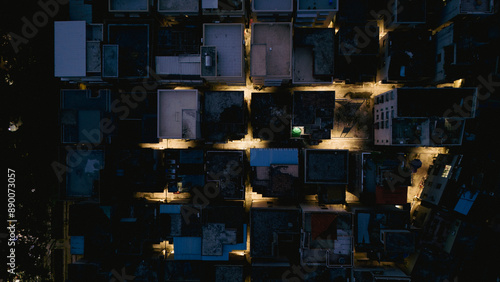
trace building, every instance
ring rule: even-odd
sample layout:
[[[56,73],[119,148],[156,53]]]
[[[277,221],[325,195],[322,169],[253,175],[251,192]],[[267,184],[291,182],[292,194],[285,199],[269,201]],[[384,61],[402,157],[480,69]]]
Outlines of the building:
[[[361,193],[362,201],[366,201],[371,204],[375,203],[384,205],[403,205],[407,203],[407,194],[408,188],[411,184],[412,173],[408,166],[405,156],[403,154],[391,155],[378,152],[361,153],[361,164],[362,166],[360,178]]]
[[[145,13],[149,12],[150,8],[150,1],[146,0],[108,0],[108,11],[115,14],[117,16],[115,13],[123,14],[131,14],[131,16],[137,15],[141,13]]]
[[[294,25],[297,27],[328,27],[333,20],[336,13],[339,9],[339,0],[327,1],[303,0],[297,0],[297,12]]]
[[[278,197],[281,199],[293,199],[298,194],[296,190],[299,188],[299,158],[297,149],[262,149],[252,148],[250,150],[251,184],[254,192],[260,193],[264,197]]]
[[[287,267],[290,261],[299,259],[300,233],[300,210],[295,206],[284,206],[272,201],[254,201],[250,210],[250,254],[252,258],[252,264],[258,264],[259,261],[266,262],[272,261],[277,262],[283,262]]]
[[[106,152],[106,166],[101,173],[101,186],[106,188],[101,190],[100,196],[102,202],[110,203],[117,198],[117,193],[121,193],[121,195],[133,195],[137,193],[147,193],[164,195],[164,190],[166,189],[165,170],[163,163],[163,155],[161,151],[150,149],[135,148],[125,149],[112,148]]]
[[[381,57],[376,80],[385,83],[409,83],[422,82],[433,77],[432,66],[434,62],[432,54],[434,53],[434,45],[430,31],[418,29],[414,29],[410,32],[406,31],[392,31],[387,33],[380,41],[380,49]]]
[[[374,110],[375,118],[374,133],[375,145],[414,146],[442,146],[461,145],[465,126],[465,120],[475,116],[477,88],[398,88],[375,96]]]
[[[328,28],[297,28],[294,30],[293,69],[293,84],[329,84],[333,83],[334,67],[334,39],[335,33],[334,29]]]
[[[155,68],[158,82],[168,84],[172,83],[185,85],[194,84],[202,85],[203,81],[201,77],[201,64],[200,49],[201,43],[200,39],[202,36],[199,28],[184,26],[174,25],[166,27],[159,27],[158,34],[158,42],[155,49]]]
[[[338,267],[353,267],[353,223],[352,214],[347,212],[343,208],[332,205],[319,205],[315,203],[300,204],[302,214],[301,218],[302,222],[300,252],[302,264],[324,266],[329,268]]]
[[[111,124],[110,116],[111,94],[109,89],[89,89],[85,90],[67,89],[63,89],[60,93],[61,100],[60,105],[60,117],[61,139],[62,143],[72,144],[83,143],[92,144],[95,146],[107,141],[107,137],[112,133],[108,130],[110,126],[108,123],[104,124],[103,119],[106,118]]]
[[[403,0],[398,1],[390,2],[392,5],[391,18],[385,18],[384,23],[385,29],[391,31],[397,29],[409,29],[414,28],[420,25],[426,25],[426,5],[425,1]]]
[[[206,151],[206,161],[205,165],[206,171],[206,183],[218,188],[219,195],[214,196],[208,198],[218,198],[228,200],[243,200],[245,197],[245,186],[244,163],[243,161],[244,151]]]
[[[243,220],[244,210],[242,203],[236,203],[216,206],[207,206],[199,210],[192,206],[184,204],[164,204],[160,205],[159,212],[160,224],[165,225],[161,232],[164,239],[168,239],[174,243],[168,245],[169,259],[184,261],[228,261],[232,259],[232,254],[235,250],[245,252],[247,239],[247,225]],[[186,213],[190,216],[188,221],[181,215]],[[197,213],[193,213],[196,209]]]
[[[292,114],[292,98],[289,92],[278,92],[267,93],[258,92],[252,93],[251,108],[251,125],[253,129],[253,138],[259,138],[263,140],[281,141],[288,140],[290,137]]]
[[[118,69],[117,52],[113,53],[117,47],[112,45],[103,45],[103,24],[88,24],[84,21],[54,21],[54,76],[60,78],[64,81],[84,81],[102,82],[102,78],[109,74],[109,68],[114,66],[116,70],[116,77]]]
[[[276,23],[253,23],[252,26],[250,60],[250,76],[254,84],[269,86],[279,86],[288,83],[292,78],[292,27],[291,23]],[[272,1],[262,1],[268,3],[275,3]]]
[[[200,0],[158,0],[158,9],[157,7],[159,13],[168,17],[181,17],[198,16],[200,7]]]
[[[379,55],[379,28],[373,22],[363,21],[365,22],[345,23],[340,26],[335,38],[338,43],[338,49],[335,64],[335,78],[347,82],[345,83],[375,82]]]
[[[459,22],[453,23],[445,27],[434,35],[436,47],[435,51],[436,57],[434,83],[450,83],[464,78],[475,77],[480,73],[488,74],[494,71],[498,55],[495,49],[490,42],[492,39],[487,30],[481,30],[481,26],[485,26],[483,21],[474,21],[470,22]]]
[[[388,206],[382,206],[375,208],[369,208],[353,206],[352,208],[355,215],[354,223],[355,225],[355,245],[356,253],[366,253],[366,258],[370,260],[387,261],[402,262],[404,258],[415,251],[415,234],[409,231],[409,226],[410,216],[409,205],[400,209],[390,205]]]
[[[201,137],[200,116],[200,96],[197,90],[160,90],[158,92],[158,130],[157,132],[158,138],[167,139],[198,139]]]
[[[220,83],[241,85],[245,85],[246,81],[245,71],[244,54],[243,24],[227,24],[219,23],[217,24],[203,24],[203,45],[200,50],[201,62],[201,77],[205,78],[208,82],[215,83]]]
[[[292,138],[300,138],[313,140],[330,139],[334,123],[335,95],[335,91],[294,91],[293,98],[293,111],[292,130],[291,134]]]
[[[275,0],[271,1],[261,0],[251,0],[252,17],[254,22],[263,22],[286,21],[290,21],[293,15],[294,8],[293,5],[293,0]]]
[[[435,8],[438,12],[437,15],[436,27],[437,27],[450,22],[456,22],[462,20],[474,20],[483,17],[491,15],[494,13],[494,0],[475,1],[463,0],[447,0],[441,3],[437,3]]]
[[[209,142],[226,142],[229,140],[236,140],[244,138],[247,132],[247,125],[245,116],[246,104],[244,100],[244,91],[208,91],[204,93],[204,104],[202,136]]]
[[[201,189],[205,186],[205,181],[204,154],[203,150],[194,149],[182,150],[173,149],[171,150],[165,150],[164,163],[168,189],[169,192],[191,192],[194,188]]]
[[[460,165],[463,155],[453,155],[439,154],[437,158],[433,162],[429,169],[427,178],[424,182],[424,186],[422,191],[420,197],[424,202],[432,204],[436,206],[440,205],[441,199],[446,189],[448,184],[453,179],[458,177],[461,170]]]
[[[223,19],[228,17],[230,18],[239,19],[243,18],[246,14],[245,5],[246,5],[245,0],[202,0],[201,2],[202,14],[205,18],[209,17],[213,17],[215,19]]]
[[[304,182],[307,184],[348,184],[348,154],[349,150],[334,150],[312,149],[306,149],[304,152]]]

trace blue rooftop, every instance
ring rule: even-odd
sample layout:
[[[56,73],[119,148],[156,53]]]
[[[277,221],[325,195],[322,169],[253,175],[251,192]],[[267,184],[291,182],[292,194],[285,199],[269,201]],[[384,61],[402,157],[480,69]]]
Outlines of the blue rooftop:
[[[250,154],[250,166],[269,166],[272,164],[278,165],[281,164],[298,165],[298,149],[251,149]]]

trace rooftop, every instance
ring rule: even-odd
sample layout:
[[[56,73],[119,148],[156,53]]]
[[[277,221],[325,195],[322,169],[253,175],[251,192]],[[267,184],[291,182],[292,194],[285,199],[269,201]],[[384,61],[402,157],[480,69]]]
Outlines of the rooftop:
[[[203,137],[209,141],[224,142],[228,140],[243,138],[246,132],[245,115],[245,104],[243,91],[209,91],[204,93],[203,132]]]
[[[199,95],[197,90],[158,90],[158,138],[187,139],[196,139],[200,137],[199,104]]]
[[[198,76],[202,73],[200,72],[201,66],[201,60],[199,55],[180,55],[178,56],[156,56],[156,73],[160,75],[187,75]]]
[[[419,80],[430,76],[429,71],[434,61],[428,58],[434,55],[434,51],[430,33],[426,31],[413,30],[411,33],[406,31],[397,31],[389,32],[387,36],[387,42],[383,43],[388,47],[388,56],[390,56],[388,71],[388,80],[402,81]]]
[[[348,184],[348,150],[331,150],[309,149],[305,149],[305,161],[304,165],[305,169],[305,183],[331,184]]]
[[[307,29],[296,29],[294,35],[294,81],[299,82],[320,82],[322,81],[331,83],[331,77],[334,72],[334,58],[333,54],[334,46],[334,29],[324,28],[309,28]],[[329,78],[321,79],[321,76],[329,76]]]
[[[268,12],[266,11],[275,12],[283,11],[288,12],[292,12],[293,10],[293,1],[291,0],[275,0],[271,1],[263,0],[253,0],[252,3],[252,10],[258,12]]]
[[[158,3],[158,10],[159,12],[170,13],[198,13],[199,9],[199,0],[159,0]]]
[[[290,198],[297,194],[295,190],[298,186],[299,169],[298,150],[296,149],[256,149],[252,148],[250,152],[250,165],[252,168],[251,183],[254,192],[260,193],[266,197],[275,197],[279,196],[283,198]]]
[[[469,108],[471,101],[475,104],[477,88],[397,88],[397,117],[442,117],[446,116],[446,110],[453,109],[455,105],[463,105],[467,102]],[[474,117],[474,111],[463,111],[464,116],[457,116],[457,118],[469,118]],[[432,104],[428,102],[432,100]]]
[[[299,11],[306,10],[310,10],[329,11],[337,11],[338,9],[338,0],[321,1],[315,0],[297,0],[297,6]]]
[[[54,21],[54,75],[57,77],[86,77],[86,21],[68,21],[64,22],[58,21]]]
[[[202,0],[202,9],[216,9],[222,11],[242,11],[244,8],[244,0]]]
[[[97,196],[99,192],[98,180],[100,179],[100,172],[104,167],[104,154],[102,151],[94,150],[81,157],[77,151],[72,151],[67,154],[67,162],[69,163],[72,158],[76,158],[77,154],[81,160],[77,166],[72,166],[72,170],[66,173],[66,196],[79,198],[80,197],[88,197]]]
[[[355,223],[356,236],[355,240],[356,244],[356,251],[362,252],[371,251],[380,252],[384,253],[384,247],[382,238],[380,236],[382,235],[381,230],[399,230],[404,231],[409,222],[409,210],[401,210],[393,207],[389,209],[372,209],[356,210],[355,213],[356,218]],[[385,261],[387,258],[383,258]]]
[[[290,78],[292,65],[291,61],[292,57],[292,30],[291,23],[252,23],[252,30],[250,66],[251,76],[284,77]],[[275,3],[270,1],[266,1],[266,3]]]
[[[292,127],[304,127],[301,131],[301,135],[310,135],[311,139],[317,140],[320,139],[330,139],[331,135],[331,130],[333,128],[335,101],[335,91],[295,91],[293,95],[293,116]]]
[[[225,199],[244,199],[245,195],[245,190],[243,172],[243,151],[208,151],[206,154],[206,182],[215,182],[218,186],[220,190],[220,195]]]
[[[253,201],[250,212],[251,236],[250,240],[251,246],[251,256],[254,258],[270,258],[279,256],[276,252],[277,244],[273,238],[279,234],[298,234],[300,229],[300,224],[299,220],[300,216],[300,212],[298,208],[294,207],[285,207],[267,208],[267,205],[255,205]],[[298,243],[295,249],[290,248],[289,251],[298,253]]]
[[[216,76],[239,77],[243,76],[243,24],[203,24],[203,37],[204,46],[215,46],[217,54],[215,57],[217,60],[216,65],[217,69]]]
[[[67,90],[61,90],[61,108],[60,117],[62,140],[65,143],[91,142],[98,145],[102,140],[102,136],[94,137],[90,132],[101,131],[101,119],[109,109],[110,105],[110,99],[109,90],[100,90],[96,91],[86,90]]]
[[[264,93],[260,92],[258,93],[252,93],[251,106],[251,123],[253,130],[253,137],[262,139],[263,140],[286,140],[290,138],[289,131],[292,108],[292,98],[289,92],[279,93],[274,92],[272,93]],[[282,129],[273,131],[269,129],[271,128]]]
[[[149,9],[149,0],[109,0],[109,11],[114,12],[147,12]]]

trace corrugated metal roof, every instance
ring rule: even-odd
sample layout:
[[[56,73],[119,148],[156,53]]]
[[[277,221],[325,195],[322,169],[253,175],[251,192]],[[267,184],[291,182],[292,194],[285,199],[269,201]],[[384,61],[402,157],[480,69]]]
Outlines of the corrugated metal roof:
[[[71,236],[70,242],[71,246],[70,253],[76,255],[83,255],[84,253],[84,236]]]
[[[86,21],[56,21],[54,24],[54,60],[55,68],[54,75],[57,77],[86,77]]]
[[[298,165],[298,149],[251,149],[250,156],[250,166],[269,166],[272,164],[287,164]]]
[[[164,75],[201,75],[200,56],[198,55],[186,55],[182,56],[156,56],[156,70],[157,74]]]
[[[163,204],[161,205],[160,206],[160,214],[180,214],[181,209],[181,205],[169,205]]]

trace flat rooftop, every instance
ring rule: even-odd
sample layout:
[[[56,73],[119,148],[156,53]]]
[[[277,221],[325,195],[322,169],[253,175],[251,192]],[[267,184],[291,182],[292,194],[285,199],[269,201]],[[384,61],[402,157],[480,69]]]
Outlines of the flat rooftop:
[[[252,25],[251,68],[251,76],[286,77],[291,77],[292,41],[292,28],[291,23],[253,23]]]
[[[333,119],[334,115],[333,111],[335,107],[335,91],[295,91],[293,97],[293,112],[294,116],[293,121],[293,125],[314,125],[316,122],[318,117],[323,118]]]
[[[158,131],[157,133],[159,138],[188,139],[195,139],[200,136],[199,119],[199,95],[197,90],[158,90]]]
[[[82,161],[77,163],[79,164],[66,174],[66,197],[90,197],[97,192],[96,189],[95,181],[99,180],[100,176],[100,170],[104,168],[104,155],[102,151],[93,150],[84,156],[80,156]],[[68,162],[78,154],[76,151],[68,152],[67,159]]]
[[[204,94],[204,109],[203,116],[204,138],[211,141],[219,141],[223,142],[229,139],[236,139],[236,135],[240,135],[240,140],[246,132],[245,115],[244,91],[211,91]]]
[[[261,12],[272,11],[279,11],[292,12],[293,10],[293,0],[271,0],[273,1],[265,0],[252,0],[252,7],[253,11]]]
[[[252,93],[251,106],[251,124],[253,128],[253,137],[265,140],[286,140],[290,138],[288,127],[290,126],[285,123],[291,119],[292,111],[292,98],[289,92],[277,93],[278,92],[268,93],[257,92],[259,93]],[[283,130],[277,130],[273,132],[268,129],[273,125]]]
[[[448,109],[454,109],[454,105],[464,105],[461,107],[469,107],[472,100],[475,106],[476,94],[476,88],[397,88],[397,113],[398,117],[443,117]],[[473,113],[469,111],[464,110],[464,114],[468,114],[465,116],[460,116],[460,118],[471,118]],[[465,102],[469,104],[469,106],[464,106]]]
[[[243,73],[243,24],[203,24],[204,46],[215,46],[217,50],[217,76],[237,77],[241,77]]]
[[[208,151],[206,154],[206,162],[207,182],[214,181],[217,183],[220,190],[220,195],[225,199],[244,199],[245,195],[245,189],[243,177],[243,151]]]
[[[348,184],[348,150],[325,150],[307,149],[305,152],[305,183],[331,184]]]
[[[273,257],[273,238],[277,232],[290,233],[298,233],[300,229],[300,212],[298,208],[255,208],[253,202],[250,213],[251,239],[250,238],[251,246],[251,257]]]
[[[145,12],[149,10],[149,0],[109,0],[109,11],[114,12]]]
[[[303,10],[313,10],[332,11],[337,11],[338,9],[338,1],[340,0],[297,0],[297,2],[298,10],[302,11]]]
[[[161,12],[180,12],[180,13],[184,12],[188,12],[197,13],[199,10],[199,0],[159,0],[158,3],[158,11]]]
[[[334,72],[334,39],[335,33],[334,29],[324,28],[308,28],[306,29],[295,29],[294,36],[294,80],[298,82],[321,82],[323,81],[314,77],[317,76],[329,76],[330,78],[325,82],[331,82],[331,77]]]
[[[86,72],[86,21],[56,21],[54,24],[54,76],[59,77],[86,77]]]

